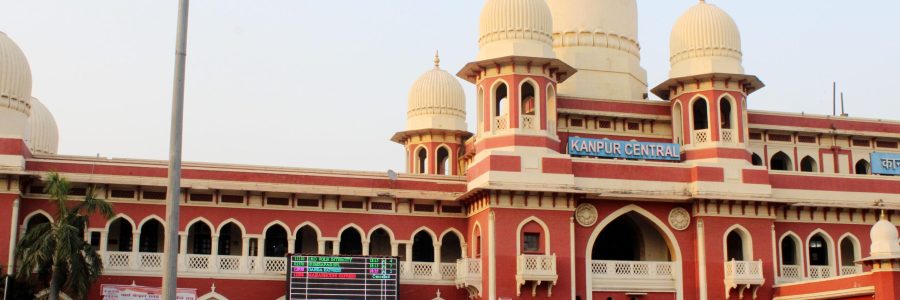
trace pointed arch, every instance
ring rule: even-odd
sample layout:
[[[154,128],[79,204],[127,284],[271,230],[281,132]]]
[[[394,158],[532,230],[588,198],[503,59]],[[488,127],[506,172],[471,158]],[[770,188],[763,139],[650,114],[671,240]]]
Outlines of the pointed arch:
[[[818,172],[819,169],[818,164],[815,159],[810,156],[807,155],[802,159],[800,164],[801,168],[800,172]]]
[[[418,145],[413,152],[413,156],[414,164],[413,173],[418,174],[428,174],[428,157],[429,155],[427,147],[422,145]]]
[[[376,230],[381,229],[382,229],[389,234],[388,235],[392,241],[395,241],[396,239],[395,235],[391,229],[387,226],[383,224],[378,224],[370,229],[366,235],[366,240],[371,240],[372,235]]]
[[[502,79],[496,79],[492,84],[490,89],[491,93],[491,114],[492,118],[502,116],[504,112],[508,115],[510,111],[509,108],[509,88],[510,84],[506,80]],[[505,111],[503,110],[505,107]]]
[[[453,152],[450,147],[446,144],[441,143],[436,149],[435,152],[435,174],[440,175],[453,175],[453,165],[454,157]]]
[[[279,226],[283,228],[285,232],[290,233],[290,228],[287,224],[282,221],[278,220],[274,220],[269,223],[263,228],[262,233],[263,235],[267,231],[273,226]]]
[[[473,257],[480,257],[482,253],[482,238],[483,234],[482,232],[482,228],[479,221],[475,221],[474,225],[473,225],[470,244],[472,245],[471,249],[472,249],[470,256]]]
[[[34,217],[40,216],[44,217],[49,223],[53,223],[53,219],[51,215],[45,211],[41,209],[39,209],[35,211],[30,213],[24,217],[21,225],[23,230],[27,231],[29,223],[29,221],[30,223]],[[108,224],[107,227],[105,228],[108,228]]]
[[[137,228],[136,226],[136,230],[140,231],[143,226],[148,222],[152,220],[154,220],[158,222],[163,225],[163,229],[165,228],[165,224],[166,224],[165,220],[161,217],[160,217],[155,214],[151,214],[143,219],[139,222]]]
[[[539,116],[541,115],[544,109],[542,106],[542,98],[540,94],[541,89],[537,81],[530,77],[527,77],[519,82],[518,91],[518,97],[517,101],[519,102],[518,109],[519,127],[525,129],[540,130]],[[532,118],[530,122],[526,122],[526,116]]]
[[[211,221],[203,217],[196,217],[187,223],[183,229],[184,231],[182,232],[186,233],[190,228],[190,227],[199,222],[205,223],[211,231],[212,230],[216,228]]]
[[[362,255],[366,251],[365,246],[368,241],[365,236],[365,232],[362,228],[355,224],[351,223],[346,225],[340,229],[338,236],[337,249],[340,254]],[[353,230],[356,236],[352,236],[348,230]],[[358,236],[359,241],[355,241]]]
[[[792,171],[794,167],[793,168],[793,163],[791,157],[783,151],[779,151],[771,156],[769,166],[770,170],[783,171]]]
[[[558,119],[557,110],[556,92],[554,86],[552,82],[547,84],[546,91],[547,98],[546,105],[547,125],[546,127],[548,132],[552,135],[557,135],[556,129],[557,125],[557,117]]]
[[[752,153],[751,157],[751,161],[752,165],[757,166],[764,166],[764,162],[761,157],[757,154],[756,153]]]
[[[464,236],[460,231],[455,228],[450,228],[446,229],[439,235],[439,239],[443,239],[447,234],[455,234],[460,240],[461,241],[465,241]]]
[[[354,223],[350,223],[346,225],[345,225],[338,230],[338,238],[345,230],[349,229],[353,229],[357,231],[360,235],[362,237],[365,239],[366,235],[366,231],[362,229],[363,228],[358,225]],[[365,242],[365,240],[362,241]]]
[[[840,267],[840,275],[847,275],[856,274],[861,271],[861,267],[855,262],[861,260],[861,248],[859,240],[856,236],[849,232],[842,235],[838,240],[838,253],[837,257],[841,260],[837,263]]]
[[[484,108],[485,90],[482,85],[478,85],[477,91],[476,98],[477,96],[476,104],[476,108],[477,124],[476,133],[484,132],[484,123],[485,117]]]
[[[527,224],[531,222],[535,222],[542,228],[543,232],[542,237],[540,237],[543,241],[544,254],[549,255],[550,253],[550,233],[549,228],[545,222],[539,218],[535,216],[529,216],[519,223],[517,227],[516,234],[516,243],[517,255],[523,253],[522,244],[523,227]]]
[[[737,261],[754,261],[752,236],[749,230],[739,224],[735,224],[725,230],[723,237],[723,252],[726,261],[730,261],[733,259]],[[737,241],[733,240],[737,237]]]
[[[719,127],[723,129],[729,129],[733,130],[738,128],[738,116],[737,112],[739,107],[734,97],[727,93],[725,93],[720,97],[719,102]],[[738,142],[735,139],[734,142]]]
[[[681,101],[675,101],[672,108],[672,121],[673,142],[677,144],[684,145],[684,137],[683,110]]]
[[[855,174],[871,174],[871,166],[868,160],[864,159],[859,159],[855,165]]]
[[[304,227],[307,226],[315,231],[317,238],[322,238],[322,232],[321,230],[316,224],[309,221],[306,221],[296,226],[292,232],[296,233]]]
[[[411,241],[420,231],[425,231],[430,235],[432,239],[436,240],[438,236],[435,232],[426,226],[422,226],[412,231],[410,238]]]
[[[676,300],[684,300],[683,276],[682,271],[684,260],[676,238],[674,234],[666,224],[649,211],[635,204],[630,204],[619,209],[609,214],[595,226],[591,234],[585,247],[584,257],[592,257],[592,249],[598,237],[605,227],[615,220],[629,213],[635,213],[641,215],[649,222],[655,226],[665,240],[671,254],[673,268],[672,272],[675,282],[675,291]],[[590,272],[585,278],[585,287],[592,287],[593,276]],[[585,270],[591,270],[592,259],[585,259]],[[587,293],[587,300],[592,300],[592,293]]]
[[[696,131],[697,130],[706,130],[710,128],[709,124],[710,122],[709,116],[710,106],[709,101],[704,97],[700,95],[696,95],[690,102],[691,118],[691,129]]]
[[[787,231],[779,237],[778,241],[779,257],[779,261],[782,268],[782,277],[784,277],[786,272],[784,266],[803,266],[804,257],[803,242],[799,235],[798,235],[792,231]],[[785,249],[785,245],[791,245],[792,249]],[[799,270],[798,276],[803,277],[802,270]],[[787,250],[791,252],[784,252]],[[791,244],[786,244],[787,242]]]
[[[461,232],[451,227],[442,232],[438,240],[441,245],[441,256],[440,258],[441,262],[456,262],[457,259],[466,257],[466,244],[464,236]],[[459,244],[457,245],[453,245],[454,242]]]
[[[126,221],[131,225],[132,229],[133,232],[137,230],[136,227],[136,222],[131,218],[129,216],[122,213],[118,213],[107,221],[105,228],[108,231],[111,224],[121,218],[122,219]]]
[[[820,228],[816,228],[806,237],[804,250],[807,254],[807,258],[804,262],[806,267],[809,271],[809,277],[814,278],[825,278],[833,276],[835,275],[834,268],[836,265],[835,248],[835,244],[833,239],[827,232]],[[811,268],[815,266],[827,266],[830,271],[830,274],[820,274],[816,276]],[[817,237],[821,238],[825,245],[816,245]],[[824,259],[819,256],[826,255]]]
[[[234,218],[228,218],[220,223],[216,228],[215,231],[217,235],[221,235],[221,232],[224,227],[230,223],[231,223],[238,227],[241,231],[242,236],[246,236],[247,235],[247,231],[245,227],[241,222]]]

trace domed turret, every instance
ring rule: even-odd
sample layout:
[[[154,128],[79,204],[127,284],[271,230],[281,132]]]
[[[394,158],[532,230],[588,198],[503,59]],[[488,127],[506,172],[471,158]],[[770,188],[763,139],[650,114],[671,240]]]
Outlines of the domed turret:
[[[743,74],[740,32],[734,20],[723,10],[704,1],[700,1],[679,18],[672,31],[670,39],[670,61],[671,65],[670,78],[674,78],[713,73]]]
[[[32,112],[29,118],[29,136],[26,143],[33,154],[57,154],[59,134],[57,124],[52,114],[42,102],[35,98],[31,98],[31,104]]]
[[[467,131],[465,107],[466,103],[464,90],[454,75],[440,68],[440,59],[436,53],[433,69],[420,76],[413,85],[409,93],[407,130],[432,129],[439,129]]]
[[[896,227],[882,215],[879,221],[874,224],[870,231],[871,244],[870,249],[870,254],[872,258],[900,258],[900,236]]]
[[[556,57],[577,69],[578,73],[564,83],[559,85],[559,93],[563,95],[591,99],[640,100],[644,98],[647,91],[647,73],[640,65],[640,46],[638,40],[638,12],[636,0],[547,0],[553,16],[553,45]]]
[[[0,31],[0,97],[5,98],[12,99],[23,107],[13,108],[17,110],[27,111],[27,104],[30,100],[32,87],[32,77],[30,67],[26,57],[20,48],[4,33]],[[18,105],[14,103],[6,105]]]
[[[555,57],[552,48],[552,36],[553,22],[549,7],[544,0],[487,0],[480,16],[479,44],[480,48],[477,61],[509,56],[539,57],[548,58]]]

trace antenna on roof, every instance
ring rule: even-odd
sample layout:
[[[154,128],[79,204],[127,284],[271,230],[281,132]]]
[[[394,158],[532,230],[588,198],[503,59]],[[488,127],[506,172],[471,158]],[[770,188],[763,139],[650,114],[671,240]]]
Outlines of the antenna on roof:
[[[838,115],[836,113],[836,81],[833,81],[833,116],[834,116]]]
[[[842,92],[841,91],[840,96],[841,112],[841,116],[844,117],[848,117],[848,115],[845,111],[844,100],[844,93]]]

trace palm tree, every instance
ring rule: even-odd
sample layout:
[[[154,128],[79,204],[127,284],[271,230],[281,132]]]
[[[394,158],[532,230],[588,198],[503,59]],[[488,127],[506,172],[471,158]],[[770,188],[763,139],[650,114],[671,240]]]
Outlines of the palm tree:
[[[36,270],[46,285],[46,275],[49,275],[49,300],[58,300],[60,292],[64,290],[77,299],[85,299],[89,287],[101,276],[102,266],[101,257],[93,247],[83,237],[89,215],[98,213],[108,220],[113,214],[112,204],[96,197],[93,187],[89,187],[83,202],[68,202],[70,187],[69,181],[52,171],[45,181],[44,193],[49,195],[49,200],[57,207],[57,215],[53,223],[40,224],[28,229],[16,247],[16,258],[20,265],[17,271],[17,277],[24,279],[31,278]]]

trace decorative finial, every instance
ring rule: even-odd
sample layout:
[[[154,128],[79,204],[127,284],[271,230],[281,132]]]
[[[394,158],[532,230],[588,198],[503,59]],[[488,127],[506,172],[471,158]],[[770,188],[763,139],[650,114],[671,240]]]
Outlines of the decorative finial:
[[[211,286],[211,292],[215,292],[216,288],[214,281]]]
[[[879,207],[881,207],[880,219],[878,220],[887,220],[885,208],[884,210],[884,200],[882,199],[880,199],[875,201],[874,206]]]
[[[435,53],[434,62],[435,68],[439,68],[440,66],[440,62],[439,53],[437,49]]]

